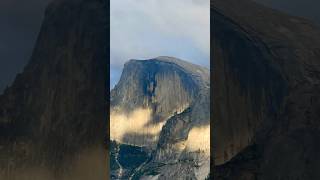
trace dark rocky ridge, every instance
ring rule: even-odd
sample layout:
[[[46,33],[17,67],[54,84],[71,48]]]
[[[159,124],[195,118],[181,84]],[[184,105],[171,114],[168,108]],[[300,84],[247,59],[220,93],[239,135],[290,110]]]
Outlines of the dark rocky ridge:
[[[210,81],[209,70],[205,68],[185,62],[176,58],[164,56],[148,60],[131,60],[126,63],[121,77],[119,82],[111,92],[111,111],[116,111],[125,113],[129,113],[140,107],[152,109],[152,115],[150,124],[165,123],[160,133],[157,141],[151,141],[155,136],[141,135],[138,136],[134,133],[128,133],[123,143],[134,144],[140,139],[143,140],[136,145],[143,146],[147,146],[153,151],[151,160],[134,172],[133,177],[138,178],[144,178],[148,179],[155,176],[159,176],[159,179],[174,178],[182,179],[187,178],[198,178],[207,174],[196,175],[194,163],[198,162],[202,166],[209,168],[209,158],[201,153],[190,153],[185,150],[177,150],[177,144],[182,143],[187,140],[190,130],[195,127],[209,126],[210,122],[210,104],[209,91]],[[193,159],[192,163],[182,163],[187,159]]]
[[[214,68],[214,111],[213,115],[214,121],[213,137],[216,166],[214,174],[216,179],[291,179],[319,179],[320,175],[316,169],[320,167],[319,161],[320,155],[320,147],[316,141],[319,137],[319,114],[320,104],[319,100],[320,60],[320,32],[318,28],[306,20],[301,18],[289,16],[262,6],[247,0],[238,1],[234,0],[216,0],[212,2],[211,12],[214,18],[213,40]]]
[[[50,4],[47,9],[40,33],[31,59],[23,72],[17,76],[12,86],[6,89],[4,94],[0,96],[0,152],[1,156],[0,167],[0,179],[22,179],[26,178],[41,179],[84,179],[89,177],[98,179],[106,178],[107,161],[105,149],[103,144],[107,125],[103,119],[106,119],[106,82],[107,84],[108,32],[107,28],[108,22],[107,13],[108,9],[107,0],[57,0]],[[92,167],[98,167],[92,172]],[[87,158],[89,154],[93,159]]]

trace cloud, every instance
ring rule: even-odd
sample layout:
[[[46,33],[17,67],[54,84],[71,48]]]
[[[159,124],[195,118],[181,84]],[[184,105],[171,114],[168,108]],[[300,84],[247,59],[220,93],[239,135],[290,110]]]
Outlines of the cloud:
[[[133,144],[134,139],[132,142],[125,142],[124,137],[125,135],[129,134],[142,135],[147,137],[148,136],[152,136],[152,139],[155,140],[157,139],[164,123],[160,123],[152,125],[148,125],[152,119],[151,118],[152,111],[149,109],[143,109],[139,108],[128,114],[111,111],[110,116],[110,138],[111,140],[115,140],[119,142]],[[140,142],[143,144],[146,142]]]
[[[188,140],[187,138],[186,146],[189,151],[196,151],[200,150],[205,152],[205,153],[209,155],[210,153],[210,126],[206,126],[204,127],[196,127],[191,129],[188,135]]]
[[[178,57],[205,66],[209,66],[210,42],[210,17],[209,0],[125,0],[119,1],[115,0],[111,0],[111,19],[110,23],[111,39],[111,68],[121,69],[125,61],[129,59],[148,59],[163,55]]]

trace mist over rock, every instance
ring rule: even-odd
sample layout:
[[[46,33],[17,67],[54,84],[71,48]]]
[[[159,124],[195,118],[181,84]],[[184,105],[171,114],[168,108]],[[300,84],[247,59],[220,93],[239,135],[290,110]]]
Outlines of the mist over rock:
[[[104,139],[106,132],[106,96],[108,44],[107,39],[108,32],[107,27],[108,22],[107,13],[107,1],[101,0],[58,0],[53,2],[48,6],[32,57],[22,73],[17,76],[12,86],[6,89],[0,97],[0,179],[88,179],[97,179],[106,178],[107,161],[104,145]]]
[[[210,148],[210,136],[203,136],[205,145],[190,141],[196,140],[195,132],[204,129],[204,135],[210,135],[210,98],[209,94],[210,82],[209,69],[196,65],[187,62],[176,58],[162,56],[153,59],[145,60],[130,60],[124,66],[123,72],[119,82],[111,92],[111,113],[121,114],[125,117],[129,117],[121,124],[131,123],[130,128],[124,129],[115,125],[121,121],[115,120],[117,116],[111,116],[111,133],[114,127],[119,127],[113,130],[118,133],[123,130],[122,138],[118,139],[111,134],[111,138],[121,143],[134,145],[148,148],[151,151],[149,160],[145,162],[142,166],[136,168],[131,176],[135,178],[144,178],[148,179],[152,178],[165,179],[170,177],[179,178],[186,178],[191,177],[197,179],[203,179],[208,175],[209,171],[210,156],[208,152]],[[138,109],[148,109],[151,113],[143,118],[134,118]],[[195,161],[191,163],[182,163],[182,161],[189,158]],[[204,169],[208,168],[200,173],[196,174],[198,169]],[[144,128],[138,127],[137,124],[143,124]],[[201,164],[197,169],[195,163]],[[181,174],[182,171],[187,172]],[[146,122],[141,123],[142,120]],[[180,168],[173,168],[175,166]]]
[[[213,87],[214,95],[213,131],[214,153],[216,167],[214,173],[216,179],[245,180],[262,179],[319,179],[320,175],[316,169],[320,167],[319,160],[319,144],[315,140],[320,136],[319,125],[319,90],[320,56],[319,52],[320,42],[320,30],[305,19],[286,15],[280,12],[272,10],[247,0],[238,1],[234,0],[215,0],[212,4],[211,12],[214,18],[213,40],[214,64],[214,75],[212,80],[216,83]]]

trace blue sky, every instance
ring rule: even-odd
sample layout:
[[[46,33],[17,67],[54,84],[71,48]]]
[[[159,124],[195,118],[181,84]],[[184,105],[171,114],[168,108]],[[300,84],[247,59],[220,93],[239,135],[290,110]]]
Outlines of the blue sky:
[[[160,56],[173,56],[179,58],[204,66],[209,67],[210,63],[210,1],[208,0],[111,0],[111,16],[110,23],[111,39],[110,43],[111,49],[110,59],[111,63],[111,89],[116,84],[120,77],[124,63],[130,59],[148,59]]]

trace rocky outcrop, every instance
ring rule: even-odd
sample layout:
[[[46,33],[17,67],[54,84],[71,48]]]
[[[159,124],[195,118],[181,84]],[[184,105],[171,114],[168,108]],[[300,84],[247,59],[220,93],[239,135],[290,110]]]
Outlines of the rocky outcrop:
[[[135,145],[148,148],[152,152],[151,157],[134,171],[131,176],[132,178],[149,179],[153,178],[164,179],[168,178],[179,179],[191,178],[198,179],[203,179],[208,175],[210,166],[209,154],[210,114],[209,86],[210,86],[209,70],[205,68],[171,57],[158,57],[158,58],[147,60],[131,60],[125,64],[123,72],[119,82],[111,92],[111,138],[121,143]],[[144,116],[136,114],[137,109],[149,109],[149,111],[138,111],[141,112],[150,112],[142,125],[138,126],[141,122]],[[113,131],[118,133],[123,130],[122,137],[114,136]],[[127,117],[123,120],[116,118],[119,113]],[[194,137],[198,132],[203,134],[196,138]],[[123,128],[125,123],[129,123],[128,128]],[[116,128],[119,123],[121,127]],[[208,138],[202,141],[203,138]]]
[[[319,99],[320,61],[320,32],[318,28],[306,20],[301,18],[289,16],[262,6],[247,0],[238,1],[232,0],[216,0],[212,2],[211,12],[214,18],[213,29],[214,87],[213,137],[215,162],[216,166],[214,173],[216,179],[304,179],[319,179],[320,175],[315,169],[320,166],[319,161],[319,146],[316,140],[320,136],[319,125],[319,115],[318,111],[320,107]]]
[[[0,152],[1,156],[0,167],[0,179],[85,179],[89,177],[95,179],[106,178],[107,161],[105,155],[103,144],[106,131],[106,121],[102,120],[106,118],[106,82],[107,84],[108,32],[107,1],[101,0],[57,0],[50,4],[47,9],[40,33],[31,59],[23,72],[17,76],[12,86],[5,90],[4,94],[0,96]]]

